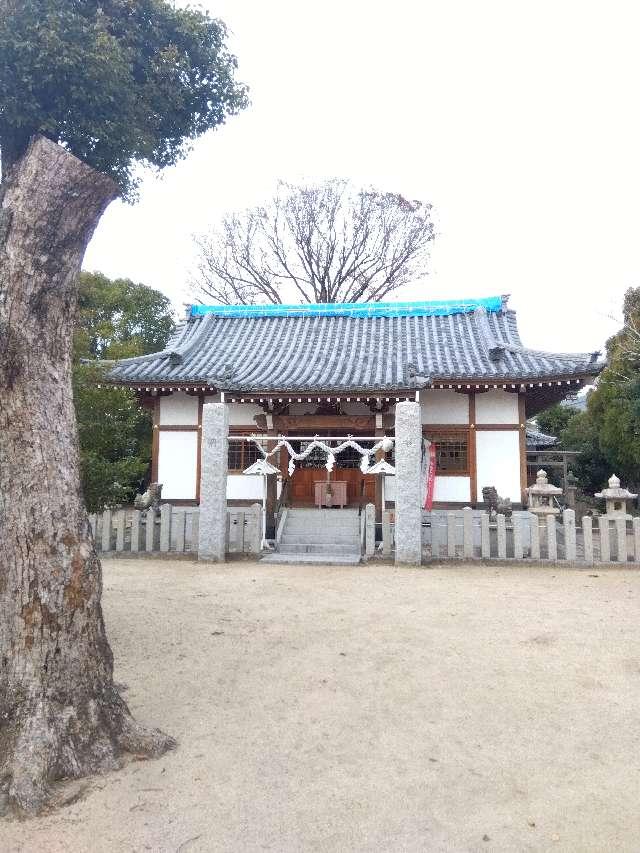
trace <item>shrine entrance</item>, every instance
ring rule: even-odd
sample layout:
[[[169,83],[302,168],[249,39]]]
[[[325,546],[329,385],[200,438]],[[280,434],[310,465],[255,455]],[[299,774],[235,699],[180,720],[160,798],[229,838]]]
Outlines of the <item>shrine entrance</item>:
[[[296,462],[293,474],[288,474],[289,454],[284,447],[280,452],[280,467],[284,481],[288,483],[287,489],[291,506],[308,507],[317,506],[319,501],[325,506],[355,506],[365,503],[374,503],[376,496],[376,476],[362,473],[360,468],[362,457],[355,449],[349,448],[336,456],[332,472],[326,469],[327,454],[316,448],[305,458]],[[335,445],[342,439],[352,438],[364,447],[372,447],[376,442],[370,438],[374,433],[370,418],[352,418],[313,416],[282,418],[278,426],[286,437],[287,432],[296,436],[289,441],[295,453],[303,453],[315,438],[328,439],[328,444]],[[359,437],[367,435],[368,441]],[[364,423],[351,423],[356,420]]]
[[[291,506],[311,506],[321,504],[327,506],[351,506],[369,502],[375,502],[375,476],[362,473],[360,469],[361,457],[357,451],[350,448],[335,457],[334,469],[330,472],[326,469],[327,455],[319,450],[314,450],[307,458],[297,462],[295,471],[290,479]],[[314,434],[310,435],[309,440],[292,440],[291,444],[296,453],[303,452],[315,437],[324,438],[328,435]],[[364,447],[374,445],[373,441],[359,441],[358,435],[350,435]],[[347,433],[342,437],[347,438]]]

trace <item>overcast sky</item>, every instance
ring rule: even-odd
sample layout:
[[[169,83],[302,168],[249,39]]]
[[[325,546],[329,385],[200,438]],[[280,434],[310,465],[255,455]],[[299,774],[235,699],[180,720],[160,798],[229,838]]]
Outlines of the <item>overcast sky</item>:
[[[85,268],[134,279],[164,291],[178,306],[191,299],[189,276],[195,262],[191,235],[217,221],[223,212],[256,204],[268,196],[278,180],[336,176],[432,202],[438,229],[428,276],[402,293],[403,298],[447,298],[511,293],[526,345],[560,351],[596,349],[617,326],[624,289],[640,284],[640,12],[635,2],[484,0],[396,0],[392,3],[369,0],[209,0],[201,5],[226,22],[231,32],[230,45],[240,60],[239,77],[251,86],[251,107],[227,125],[199,140],[189,158],[160,177],[148,176],[136,206],[114,203],[104,216],[86,257]]]

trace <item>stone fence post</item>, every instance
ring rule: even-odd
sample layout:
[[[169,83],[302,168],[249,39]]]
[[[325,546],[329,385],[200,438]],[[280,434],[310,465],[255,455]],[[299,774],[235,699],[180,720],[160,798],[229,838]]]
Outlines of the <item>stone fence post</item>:
[[[226,501],[228,461],[228,440],[229,422],[228,409],[225,403],[208,403],[203,406],[202,425],[200,498],[199,523],[198,560],[225,562],[226,548],[226,526],[227,522]]]
[[[422,440],[421,414],[420,405],[416,402],[401,402],[396,405],[395,414],[395,478],[396,482],[395,555],[395,563],[420,565],[422,556],[422,511],[421,506],[422,484],[421,480]]]
[[[375,539],[376,509],[375,504],[368,503],[365,508],[365,556],[367,559],[373,557],[375,550]]]

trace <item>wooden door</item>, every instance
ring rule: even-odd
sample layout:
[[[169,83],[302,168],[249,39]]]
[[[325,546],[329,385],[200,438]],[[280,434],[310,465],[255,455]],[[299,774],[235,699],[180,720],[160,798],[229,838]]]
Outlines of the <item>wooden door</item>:
[[[356,451],[348,450],[337,456],[334,469],[329,476],[325,467],[326,455],[320,452],[305,460],[297,463],[290,481],[291,504],[313,506],[315,498],[315,483],[330,481],[347,483],[347,505],[356,505],[362,502],[375,502],[375,475],[363,475],[359,467],[361,459]],[[340,435],[344,428],[346,419],[342,416],[335,418],[321,416],[313,417],[304,416],[299,418],[280,418],[279,421],[291,421],[292,423],[279,423],[279,426],[295,427],[299,436],[309,432],[309,441],[317,436],[328,435]],[[372,428],[365,431],[369,418],[347,419],[364,422],[353,425],[362,428],[361,434],[372,435]],[[285,471],[288,464],[288,454],[281,454],[281,470]],[[302,448],[302,443],[297,439],[293,445],[297,452]],[[341,430],[332,421],[339,421]],[[357,430],[352,436],[358,441]],[[309,425],[315,428],[308,429]]]
[[[296,467],[291,480],[291,493],[292,505],[309,504],[313,504],[314,498],[314,485],[317,480],[326,480],[326,472],[321,469],[311,468],[302,468]]]
[[[346,469],[335,468],[328,479],[332,482],[347,481],[347,505],[359,504],[361,497],[361,490],[363,487],[363,502],[375,502],[375,475],[363,475],[359,469]],[[327,473],[325,468],[296,468],[291,481],[291,491],[292,505],[314,505],[314,499],[315,483],[327,481]]]

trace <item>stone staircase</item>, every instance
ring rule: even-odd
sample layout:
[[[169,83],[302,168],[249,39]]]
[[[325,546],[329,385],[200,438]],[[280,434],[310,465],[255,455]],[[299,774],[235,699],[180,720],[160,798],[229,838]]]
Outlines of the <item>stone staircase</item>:
[[[262,562],[275,563],[358,564],[361,559],[360,522],[359,509],[315,508],[288,508],[280,526],[277,548],[275,552],[262,558]]]

